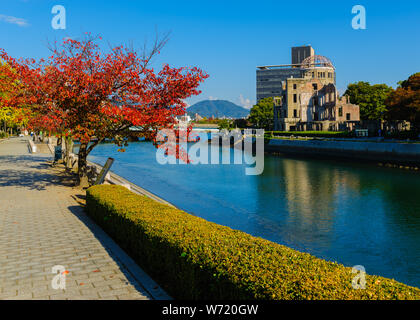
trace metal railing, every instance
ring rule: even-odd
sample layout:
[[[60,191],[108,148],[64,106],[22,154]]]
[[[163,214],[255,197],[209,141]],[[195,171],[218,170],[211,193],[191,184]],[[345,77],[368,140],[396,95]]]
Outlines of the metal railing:
[[[37,151],[37,147],[34,142],[30,139],[28,141],[30,151],[32,152],[30,153],[36,153]]]

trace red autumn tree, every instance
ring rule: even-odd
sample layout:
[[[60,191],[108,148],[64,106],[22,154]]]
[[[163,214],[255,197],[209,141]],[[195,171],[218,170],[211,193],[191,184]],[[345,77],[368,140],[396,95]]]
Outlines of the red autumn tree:
[[[11,91],[15,91],[15,87],[14,82],[16,75],[13,74],[13,70],[4,62],[0,60],[0,108],[2,107],[6,107]]]
[[[184,114],[186,105],[183,100],[188,97],[199,94],[198,85],[209,76],[197,68],[172,68],[166,64],[158,73],[149,66],[151,58],[158,53],[165,42],[157,42],[149,53],[140,55],[133,50],[122,46],[113,48],[105,54],[97,44],[97,39],[88,35],[86,39],[81,41],[70,39],[65,40],[62,45],[54,48],[52,56],[45,60],[16,60],[10,57],[3,51],[1,57],[16,70],[23,89],[20,98],[33,107],[38,117],[56,117],[56,121],[65,129],[65,133],[80,141],[78,156],[78,172],[80,183],[85,186],[87,179],[87,157],[94,147],[106,138],[113,139],[120,146],[125,144],[125,139],[130,133],[130,128],[135,127],[144,135],[154,140],[159,129],[173,128],[176,116]]]
[[[17,75],[15,71],[5,62],[0,60],[0,122],[3,121],[4,131],[6,131],[6,125],[15,126],[21,127],[21,129],[27,125],[29,118],[30,113],[30,109],[21,104],[19,109],[13,107],[19,102],[13,98],[19,93],[20,87],[19,83],[17,80]]]
[[[399,87],[392,93],[387,101],[388,106],[389,110],[387,115],[389,119],[398,120],[407,120],[419,128],[420,128],[420,73],[416,73],[411,76],[406,80],[399,83]]]

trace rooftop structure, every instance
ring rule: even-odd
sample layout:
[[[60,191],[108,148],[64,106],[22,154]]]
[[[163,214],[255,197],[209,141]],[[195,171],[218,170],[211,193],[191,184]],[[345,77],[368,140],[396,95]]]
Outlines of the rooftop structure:
[[[298,65],[302,63],[305,59],[311,57],[315,55],[315,52],[313,48],[309,45],[308,46],[294,47],[293,46],[291,50],[292,60],[292,64],[294,65]]]
[[[322,68],[330,68],[335,70],[335,68],[331,61],[331,60],[326,57],[318,55],[313,55],[308,57],[303,60],[300,66],[303,69]]]

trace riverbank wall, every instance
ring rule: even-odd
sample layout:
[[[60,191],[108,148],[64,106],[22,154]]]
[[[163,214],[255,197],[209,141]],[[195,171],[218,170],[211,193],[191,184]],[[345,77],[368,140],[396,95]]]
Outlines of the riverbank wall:
[[[123,186],[134,193],[141,195],[146,196],[158,202],[175,208],[175,206],[161,198],[150,192],[127,180],[111,171],[106,175],[104,184],[115,185],[119,185]],[[93,172],[94,181],[101,171],[103,167],[95,162],[88,161],[88,165]]]
[[[175,208],[175,206],[154,194],[125,179],[111,171],[106,174],[104,181],[104,185],[119,185],[124,187],[136,194],[145,196],[158,202],[169,206]],[[88,166],[88,173],[89,181],[93,184],[96,180],[100,173],[103,168],[101,165],[88,160],[87,162]],[[71,152],[69,156],[70,160],[70,168],[75,169],[77,166],[78,160],[78,156]]]
[[[377,163],[390,164],[413,167],[417,168],[420,167],[420,143],[406,143],[351,141],[329,140],[320,140],[314,139],[310,140],[272,139],[265,145],[265,151],[269,153],[275,153],[295,155],[309,157],[318,157],[343,158],[353,160],[372,161]]]

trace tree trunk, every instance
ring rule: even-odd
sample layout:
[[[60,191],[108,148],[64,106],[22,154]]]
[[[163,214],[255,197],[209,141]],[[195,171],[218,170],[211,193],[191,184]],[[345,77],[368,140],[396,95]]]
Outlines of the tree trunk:
[[[72,169],[72,166],[70,158],[70,153],[72,152],[73,148],[73,141],[72,137],[66,137],[65,139],[64,137],[65,145],[65,156],[64,156],[66,168],[68,169]]]
[[[66,168],[67,169],[71,168],[70,167],[69,162],[69,152],[70,154],[69,147],[69,142],[67,137],[65,137],[64,140],[65,147],[64,150],[64,160]]]
[[[58,136],[57,138],[56,145],[59,146],[61,145],[62,147],[62,136]]]
[[[87,144],[83,142],[80,146],[78,156],[78,177],[79,179],[78,184],[80,188],[88,187],[89,185],[87,173]]]

